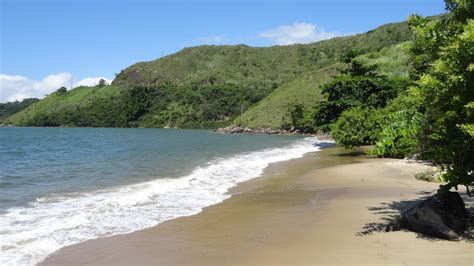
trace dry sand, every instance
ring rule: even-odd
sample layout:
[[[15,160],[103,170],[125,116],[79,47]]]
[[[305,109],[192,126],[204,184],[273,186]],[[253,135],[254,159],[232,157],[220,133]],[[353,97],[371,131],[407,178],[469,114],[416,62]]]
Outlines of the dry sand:
[[[62,249],[46,259],[44,265],[177,265],[182,264],[205,265],[243,264],[294,264],[425,265],[474,265],[474,243],[466,241],[453,242],[422,238],[411,232],[381,232],[389,219],[408,206],[433,193],[439,184],[416,180],[414,174],[427,170],[429,166],[392,159],[369,159],[341,153],[340,149],[331,149],[309,154],[303,158],[275,164],[266,169],[263,177],[244,182],[230,192],[233,196],[222,203],[206,208],[199,214],[169,221],[152,228],[128,234],[88,241]]]

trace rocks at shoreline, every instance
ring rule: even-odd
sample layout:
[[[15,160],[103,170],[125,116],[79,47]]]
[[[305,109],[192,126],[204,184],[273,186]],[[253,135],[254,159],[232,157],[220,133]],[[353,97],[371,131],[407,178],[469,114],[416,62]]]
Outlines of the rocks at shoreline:
[[[238,134],[261,135],[300,135],[317,136],[321,139],[331,139],[330,135],[324,134],[311,134],[303,133],[298,130],[294,128],[286,129],[277,129],[266,127],[268,128],[252,128],[240,127],[235,125],[231,125],[226,127],[214,130],[215,133],[226,134]]]
[[[0,123],[0,128],[5,127],[14,127],[16,126],[8,124]]]
[[[295,131],[290,131],[277,129],[267,128],[262,128],[254,129],[241,127],[233,125],[228,126],[223,128],[219,128],[215,130],[216,133],[229,134],[243,133],[248,134],[256,135],[261,134],[289,134],[294,132]]]
[[[460,237],[466,228],[467,224],[467,212],[463,200],[457,192],[448,192],[446,193],[439,193],[430,197],[422,202],[403,212],[400,223],[401,227],[409,230],[427,235],[449,240],[454,240]]]

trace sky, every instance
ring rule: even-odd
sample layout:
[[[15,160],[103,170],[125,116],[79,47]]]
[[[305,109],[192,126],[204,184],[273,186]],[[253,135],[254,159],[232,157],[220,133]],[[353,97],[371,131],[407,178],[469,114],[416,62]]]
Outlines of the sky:
[[[296,43],[308,43],[339,36],[365,32],[386,23],[402,21],[414,13],[426,16],[444,13],[444,2],[440,0],[317,0],[310,1],[288,0],[177,0],[173,1],[131,0],[0,0],[0,102],[19,100],[30,97],[42,97],[62,86],[95,85],[101,77],[111,82],[117,73],[128,66],[140,61],[149,61],[178,51],[186,47],[207,44],[244,44],[255,46],[285,45]]]

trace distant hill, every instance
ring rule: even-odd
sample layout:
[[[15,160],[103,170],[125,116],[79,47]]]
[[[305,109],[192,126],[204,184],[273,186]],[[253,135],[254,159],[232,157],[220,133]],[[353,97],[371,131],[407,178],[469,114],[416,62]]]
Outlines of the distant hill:
[[[363,53],[359,58],[365,61],[381,64],[381,71],[393,75],[407,75],[406,42],[411,39],[412,34],[406,22],[385,25],[365,33],[352,36],[340,37],[309,44],[265,47],[250,47],[245,45],[225,46],[201,46],[183,49],[179,52],[153,61],[137,63],[121,71],[116,77],[111,86],[99,87],[80,87],[64,93],[55,93],[7,118],[8,123],[31,126],[94,126],[117,127],[196,127],[204,128],[224,126],[234,122],[246,127],[281,127],[288,119],[288,108],[293,102],[313,106],[321,97],[319,86],[330,80],[338,68],[339,57],[350,50],[357,50]]]
[[[35,98],[28,98],[21,101],[8,102],[4,103],[0,103],[0,123],[8,117],[15,113],[16,113],[26,108],[34,103],[39,101],[39,99]]]

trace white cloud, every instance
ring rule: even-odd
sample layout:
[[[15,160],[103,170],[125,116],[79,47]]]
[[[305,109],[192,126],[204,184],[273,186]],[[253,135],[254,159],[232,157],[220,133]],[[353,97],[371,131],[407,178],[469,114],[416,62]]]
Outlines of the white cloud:
[[[12,75],[0,74],[0,102],[20,100],[27,98],[41,98],[63,86],[69,88],[70,88],[72,75],[69,73],[59,73],[46,76],[43,80],[32,80],[20,75]],[[95,78],[85,78],[75,83],[73,87],[82,86],[92,86],[97,85],[100,79],[102,78],[110,84],[112,80],[102,77]]]
[[[328,32],[314,24],[308,23],[302,23],[296,22],[292,25],[287,25],[281,26],[277,28],[268,30],[263,32],[259,34],[259,37],[266,38],[272,40],[275,44],[280,45],[288,45],[298,43],[309,43],[327,39],[343,35],[338,31],[332,32]]]
[[[101,79],[103,79],[108,83],[106,84],[111,84],[112,80],[104,77],[87,77],[89,78],[85,78],[75,83],[74,82],[74,87],[83,86],[94,86],[98,84]]]
[[[69,86],[71,78],[71,73],[60,73],[56,74],[50,75],[41,80],[31,80],[25,77],[17,75],[10,75],[0,74],[0,102],[12,101],[35,97],[36,98],[41,98],[45,95],[50,93],[59,88],[63,86]]]

